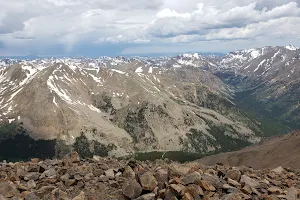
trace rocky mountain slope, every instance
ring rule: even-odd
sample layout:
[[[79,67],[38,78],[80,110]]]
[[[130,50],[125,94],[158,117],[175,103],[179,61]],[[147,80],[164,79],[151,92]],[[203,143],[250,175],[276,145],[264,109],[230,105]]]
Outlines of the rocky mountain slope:
[[[227,55],[218,61],[221,68],[216,74],[233,87],[239,92],[241,92],[241,100],[252,107],[257,108],[256,111],[260,112],[265,117],[276,118],[294,128],[299,128],[300,110],[299,104],[300,84],[299,75],[300,77],[300,49],[291,45],[284,47],[266,47],[233,52]]]
[[[260,123],[253,119],[247,117],[231,100],[232,90],[217,77],[207,69],[214,66],[205,58],[193,53],[193,55],[184,55],[172,58],[151,59],[153,63],[147,58],[136,58],[128,59],[121,57],[116,58],[84,59],[54,59],[21,61],[9,66],[0,67],[0,122],[5,123],[22,123],[22,127],[28,131],[29,136],[35,139],[51,140],[56,139],[62,141],[67,145],[74,144],[78,139],[87,140],[91,143],[85,147],[93,152],[100,148],[111,155],[123,155],[130,154],[136,151],[149,151],[153,150],[166,151],[182,151],[204,153],[234,149],[259,141],[263,133],[260,129]],[[85,145],[88,143],[78,142]]]
[[[299,158],[300,144],[300,131],[296,131],[289,134],[275,137],[267,139],[259,144],[243,149],[239,151],[226,153],[221,154],[207,157],[200,159],[200,163],[211,165],[213,164],[220,163],[228,164],[234,166],[243,166],[241,165],[250,166],[256,168],[271,168],[280,165],[284,167],[290,167],[295,169],[299,168],[300,164]]]
[[[32,159],[31,162],[13,163],[1,163],[0,168],[0,200],[12,199],[37,200],[41,199],[50,200],[60,199],[69,200],[119,200],[133,199],[140,200],[175,200],[179,199],[188,200],[204,199],[209,200],[279,199],[292,200],[300,199],[300,174],[296,170],[279,167],[272,169],[267,169],[255,170],[249,167],[230,167],[222,165],[205,166],[198,163],[190,163],[182,164],[171,162],[167,160],[157,160],[153,162],[120,161],[108,158],[103,158],[96,156],[91,159],[85,160],[81,160],[76,151],[60,160],[51,160],[39,161],[39,159]]]
[[[75,145],[79,153],[90,155],[96,152],[102,155],[114,155],[119,156],[131,154],[137,151],[181,151],[204,154],[235,150],[260,141],[262,136],[278,134],[277,124],[283,123],[284,127],[289,126],[295,128],[299,127],[299,78],[300,73],[299,62],[300,50],[292,46],[285,47],[267,47],[233,52],[222,57],[212,56],[202,56],[198,54],[184,54],[174,57],[161,57],[157,58],[137,57],[130,58],[120,57],[113,58],[103,57],[95,59],[77,58],[22,60],[5,59],[0,62],[0,117],[2,136],[11,131],[6,125],[15,124],[14,129],[19,130],[34,139],[53,141],[57,143],[55,152],[69,151],[68,145]],[[267,129],[259,115],[276,122],[268,125],[274,129]],[[0,142],[7,143],[8,137],[3,137]]]

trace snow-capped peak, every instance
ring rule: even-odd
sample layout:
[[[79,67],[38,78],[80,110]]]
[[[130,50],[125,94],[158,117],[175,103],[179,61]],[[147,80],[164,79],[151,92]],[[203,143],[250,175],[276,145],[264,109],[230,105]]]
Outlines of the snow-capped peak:
[[[300,49],[299,48],[293,45],[289,45],[284,47],[287,49],[293,51]]]

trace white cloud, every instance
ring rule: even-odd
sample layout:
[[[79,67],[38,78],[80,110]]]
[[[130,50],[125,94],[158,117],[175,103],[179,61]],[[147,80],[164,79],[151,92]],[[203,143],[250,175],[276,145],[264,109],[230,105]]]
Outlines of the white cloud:
[[[21,52],[46,51],[49,47],[55,45],[64,45],[66,52],[72,52],[74,47],[79,44],[89,45],[120,44],[137,45],[146,44],[154,46],[163,44],[178,43],[182,49],[191,48],[192,44],[199,42],[203,45],[209,45],[204,41],[223,40],[233,43],[242,39],[247,40],[254,40],[262,38],[272,38],[275,45],[285,40],[293,39],[297,46],[300,31],[297,25],[300,21],[300,9],[298,0],[257,0],[255,4],[252,0],[185,0],[184,3],[180,0],[127,0],[125,4],[123,0],[19,0],[1,1],[0,13],[0,42],[4,44],[0,52],[11,51],[17,52],[22,48],[26,49]],[[226,49],[231,50],[232,45],[228,45]],[[182,48],[183,44],[187,48]]]
[[[164,9],[156,14],[156,17],[161,18],[173,18],[171,17],[180,18],[190,18],[191,16],[191,14],[190,13],[186,13],[180,14],[173,10],[168,9],[170,8],[165,8],[167,9]]]

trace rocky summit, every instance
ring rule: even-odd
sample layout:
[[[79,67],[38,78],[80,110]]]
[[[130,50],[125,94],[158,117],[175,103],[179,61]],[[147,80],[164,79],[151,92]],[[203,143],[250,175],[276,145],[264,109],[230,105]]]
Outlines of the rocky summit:
[[[56,159],[50,160],[31,159],[31,162],[1,163],[0,172],[0,200],[13,199],[36,200],[40,199],[49,200],[98,200],[112,200],[116,199],[124,200],[128,199],[145,200],[175,200],[179,199],[188,200],[198,200],[202,199],[209,200],[231,200],[254,199],[275,200],[279,199],[292,200],[297,200],[300,196],[300,173],[292,169],[280,167],[269,169],[256,170],[250,167],[232,167],[226,166],[220,163],[212,166],[207,166],[194,162],[181,164],[167,160],[145,161],[145,162],[130,160],[132,161],[118,160],[96,156],[90,159],[81,159],[76,151],[59,160]]]

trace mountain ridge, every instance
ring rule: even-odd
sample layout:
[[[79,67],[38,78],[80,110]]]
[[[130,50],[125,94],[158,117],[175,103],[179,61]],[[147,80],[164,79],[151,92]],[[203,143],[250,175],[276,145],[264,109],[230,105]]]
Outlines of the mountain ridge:
[[[208,153],[216,151],[226,151],[238,148],[240,144],[248,144],[258,142],[266,134],[259,119],[249,115],[235,103],[235,94],[240,88],[236,87],[237,81],[241,81],[242,89],[246,91],[251,85],[261,81],[261,77],[255,75],[255,68],[252,74],[244,73],[235,67],[240,61],[242,57],[252,56],[251,63],[255,66],[252,60],[269,59],[271,57],[262,58],[258,56],[254,59],[249,50],[239,52],[246,55],[234,56],[235,60],[227,59],[233,54],[228,54],[223,57],[213,56],[203,56],[196,53],[192,54],[183,54],[173,57],[146,58],[136,57],[132,58],[118,57],[114,58],[104,57],[93,59],[86,58],[74,59],[70,58],[58,59],[53,58],[49,59],[25,60],[18,61],[12,60],[5,60],[5,66],[0,67],[0,82],[2,86],[0,90],[0,121],[7,123],[22,122],[25,128],[32,132],[31,135],[37,139],[53,139],[58,138],[71,145],[83,133],[89,141],[101,141],[102,145],[116,147],[111,151],[111,155],[119,155],[130,154],[136,151],[167,150],[172,151],[184,151],[196,153]],[[264,52],[279,52],[284,55],[288,53],[292,59],[300,50],[290,50],[285,47],[265,47]],[[260,102],[259,94],[266,92],[271,87],[263,86],[254,91],[258,96],[252,102]],[[273,96],[288,98],[284,95],[278,96],[278,84],[271,90]],[[282,76],[278,73],[272,73],[272,78],[282,82]],[[299,59],[294,59],[290,66],[297,65]],[[267,84],[270,78],[266,76],[262,83]],[[290,59],[281,65],[276,65],[280,70]],[[299,116],[295,115],[292,119],[297,120]],[[293,72],[296,77],[299,70]],[[268,62],[260,67],[267,67]],[[229,141],[228,145],[221,141]]]

